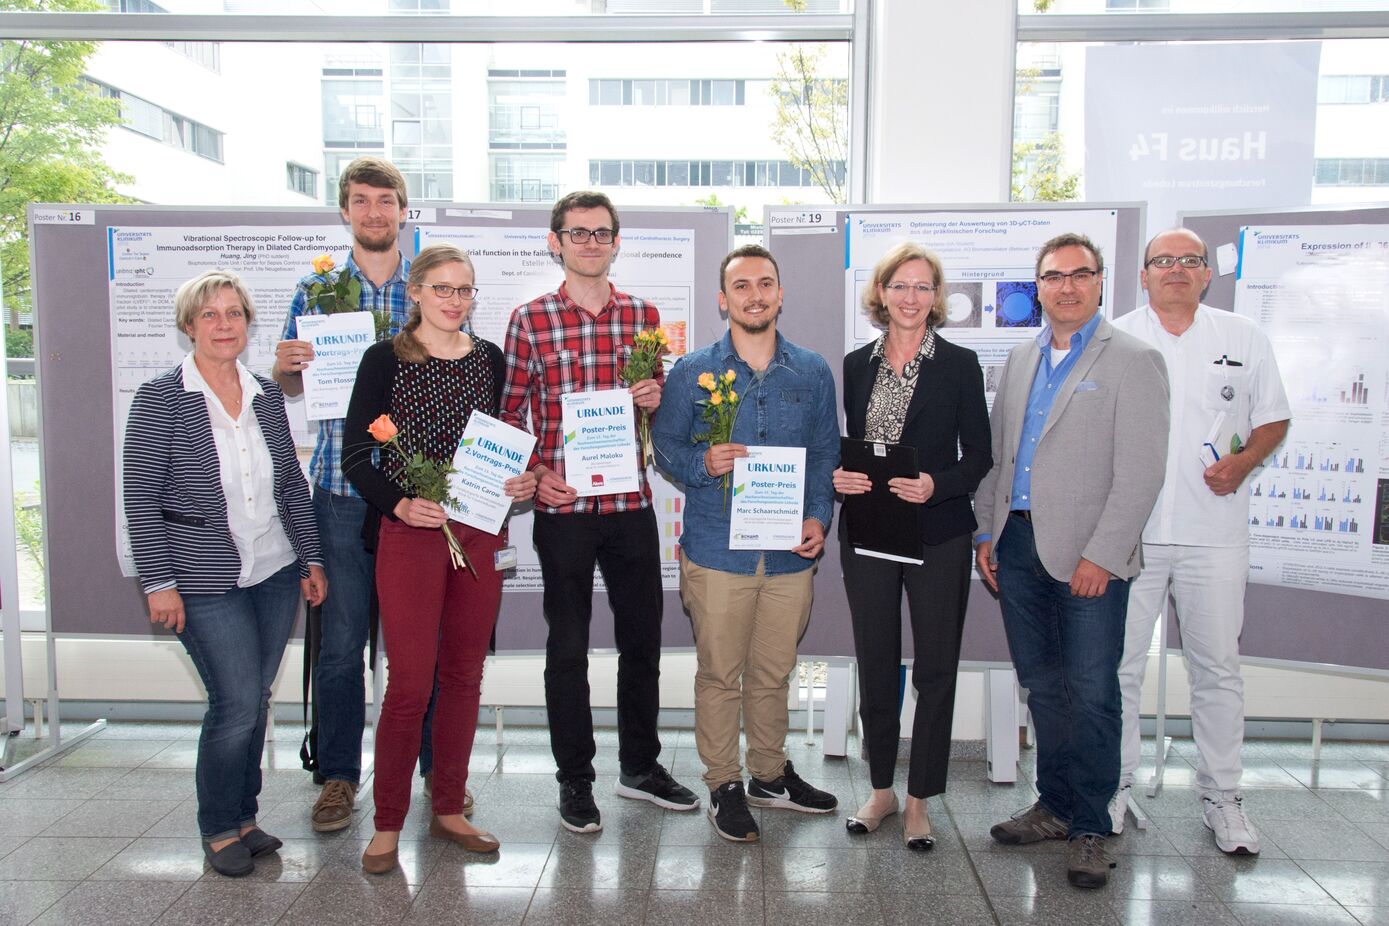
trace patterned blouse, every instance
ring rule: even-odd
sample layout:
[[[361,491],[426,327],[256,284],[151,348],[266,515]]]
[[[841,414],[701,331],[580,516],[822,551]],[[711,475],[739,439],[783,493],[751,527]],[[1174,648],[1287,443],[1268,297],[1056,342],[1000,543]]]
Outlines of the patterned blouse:
[[[402,432],[402,441],[411,452],[421,452],[427,459],[451,462],[473,408],[489,414],[497,413],[493,403],[493,374],[487,353],[475,348],[461,358],[447,359],[431,357],[423,364],[399,362],[392,387],[390,415]],[[402,491],[409,491],[397,472],[390,477]]]
[[[933,358],[936,345],[935,331],[928,328],[916,355],[905,364],[901,377],[896,374],[886,356],[886,333],[880,336],[873,348],[872,358],[879,361],[878,372],[872,388],[866,417],[865,440],[892,443],[898,442],[905,423],[905,416],[916,386],[922,361]]]

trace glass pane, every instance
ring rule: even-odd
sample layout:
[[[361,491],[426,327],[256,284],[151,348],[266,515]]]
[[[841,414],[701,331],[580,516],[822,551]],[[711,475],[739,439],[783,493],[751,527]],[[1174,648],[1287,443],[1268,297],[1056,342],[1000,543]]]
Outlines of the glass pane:
[[[706,15],[747,14],[792,16],[801,15],[782,0],[607,0],[603,2],[576,2],[572,0],[528,0],[522,4],[507,0],[338,0],[331,4],[312,3],[307,0],[163,0],[105,0],[106,7],[113,12],[140,13],[224,13],[241,15],[318,14],[329,8],[334,16],[417,16],[422,15],[485,16],[591,16],[596,19],[609,15]],[[851,13],[855,0],[804,0],[805,14]]]
[[[1017,10],[1021,15],[1045,13],[1054,15],[1112,13],[1119,15],[1134,13],[1213,14],[1222,13],[1310,12],[1372,12],[1389,10],[1389,5],[1382,0],[1018,0]]]
[[[1376,97],[1389,79],[1389,40],[1331,40],[1318,42],[1019,44],[1014,119],[1013,197],[1018,200],[1146,201],[1149,227],[1152,231],[1174,223],[1178,212],[1389,199],[1389,185],[1381,183],[1377,163],[1389,157],[1389,135],[1368,127],[1389,125],[1389,107]]]

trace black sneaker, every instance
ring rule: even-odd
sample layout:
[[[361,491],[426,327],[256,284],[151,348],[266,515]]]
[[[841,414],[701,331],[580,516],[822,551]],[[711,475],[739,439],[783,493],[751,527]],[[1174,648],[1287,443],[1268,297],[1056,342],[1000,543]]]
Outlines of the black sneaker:
[[[751,806],[789,809],[809,813],[827,813],[837,809],[837,798],[833,795],[809,785],[795,773],[792,763],[788,759],[781,776],[769,782],[752,777],[747,790],[747,801]]]
[[[718,835],[729,841],[750,842],[759,840],[759,828],[748,809],[746,796],[741,781],[731,781],[711,791],[707,814]]]
[[[594,833],[602,830],[600,814],[592,795],[592,782],[581,779],[560,782],[559,810],[563,826],[568,830],[579,833]]]
[[[648,801],[667,810],[686,811],[699,808],[700,800],[693,792],[676,782],[664,767],[658,764],[645,774],[640,776],[621,774],[614,788],[615,794],[627,798]]]

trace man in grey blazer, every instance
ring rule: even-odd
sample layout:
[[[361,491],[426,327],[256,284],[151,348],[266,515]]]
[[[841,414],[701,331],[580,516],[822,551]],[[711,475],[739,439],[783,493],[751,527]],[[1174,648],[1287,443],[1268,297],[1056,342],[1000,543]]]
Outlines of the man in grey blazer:
[[[1085,236],[1064,233],[1041,246],[1036,265],[1038,291],[1047,322],[1038,338],[1014,348],[1007,361],[991,416],[995,463],[976,491],[976,559],[983,579],[999,594],[1010,651],[1036,728],[1038,802],[991,829],[993,838],[1008,845],[1069,838],[1068,879],[1078,887],[1103,887],[1114,864],[1103,846],[1111,827],[1107,804],[1118,783],[1122,721],[1117,672],[1123,649],[1129,582],[1141,570],[1141,532],[1162,486],[1169,420],[1167,373],[1160,353],[1116,329],[1098,314],[1103,284],[1103,260],[1096,246]]]

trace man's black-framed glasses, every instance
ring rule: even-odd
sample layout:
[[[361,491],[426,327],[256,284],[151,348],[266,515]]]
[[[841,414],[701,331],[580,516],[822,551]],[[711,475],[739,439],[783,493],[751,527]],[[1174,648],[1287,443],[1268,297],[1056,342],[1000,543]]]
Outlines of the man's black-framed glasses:
[[[1207,260],[1204,256],[1196,255],[1188,255],[1177,257],[1164,255],[1150,258],[1145,266],[1168,269],[1177,264],[1186,269],[1197,269],[1207,264]]]
[[[616,234],[612,228],[604,228],[592,229],[578,227],[574,228],[561,228],[556,233],[561,235],[568,234],[571,241],[576,244],[586,244],[591,238],[600,244],[612,244]]]
[[[1068,278],[1077,286],[1084,286],[1093,282],[1099,275],[1097,270],[1089,268],[1084,268],[1066,273],[1055,271],[1050,271],[1040,275],[1039,280],[1044,287],[1051,288],[1060,288]]]

